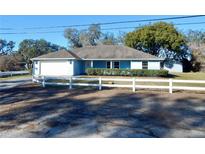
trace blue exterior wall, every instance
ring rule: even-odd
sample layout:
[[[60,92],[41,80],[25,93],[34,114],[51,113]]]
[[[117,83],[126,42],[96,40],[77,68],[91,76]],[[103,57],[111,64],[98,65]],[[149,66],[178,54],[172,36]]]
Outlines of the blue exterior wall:
[[[73,61],[74,63],[74,75],[80,75],[85,73],[85,62],[80,60],[75,60]]]
[[[98,60],[100,61],[93,61],[93,67],[96,68],[106,68],[106,62],[108,61],[102,61]],[[126,60],[122,60],[118,62],[120,62],[120,68],[129,69],[130,67],[130,61]]]
[[[130,61],[120,61],[120,68],[125,69],[130,69]]]
[[[74,62],[74,75],[80,75],[85,74],[86,68],[91,68],[91,61],[76,60],[72,61]],[[120,68],[122,69],[133,69],[133,68],[131,68],[131,63],[135,62],[137,61],[125,60],[119,60],[120,64]],[[106,64],[107,60],[93,60],[93,68],[106,68]],[[160,61],[148,61],[148,69],[154,69],[159,70],[160,68]],[[112,61],[113,65],[112,67],[114,68],[114,61],[116,60],[114,60]],[[88,64],[88,66],[86,67],[86,61]],[[134,70],[135,69],[137,68],[134,68]],[[140,60],[139,62],[141,62]],[[140,69],[139,67],[138,69]]]

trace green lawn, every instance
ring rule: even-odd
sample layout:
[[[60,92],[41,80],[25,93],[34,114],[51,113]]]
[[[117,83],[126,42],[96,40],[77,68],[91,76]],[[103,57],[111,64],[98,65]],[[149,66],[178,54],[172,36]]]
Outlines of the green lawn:
[[[176,79],[191,80],[205,80],[205,72],[198,72],[196,73],[173,73],[173,75],[177,75],[173,78]]]
[[[29,73],[28,75],[18,75],[5,77],[0,77],[0,81],[3,80],[9,80],[21,78],[25,78],[32,77]]]

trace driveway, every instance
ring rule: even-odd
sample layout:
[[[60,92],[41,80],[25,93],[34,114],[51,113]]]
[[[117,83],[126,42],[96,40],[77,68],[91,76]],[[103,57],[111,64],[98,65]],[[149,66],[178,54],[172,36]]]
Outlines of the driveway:
[[[22,85],[27,84],[32,82],[32,81],[31,77],[21,77],[23,78],[19,77],[15,79],[6,79],[5,77],[5,80],[0,80],[0,90],[7,89]]]
[[[204,94],[198,94],[179,92],[172,94],[161,92],[153,92],[138,91],[134,94],[130,90],[122,89],[105,89],[101,91],[93,89],[81,89],[81,88],[69,90],[68,88],[56,87],[49,87],[43,88],[35,84],[26,84],[9,89],[1,90],[0,93],[0,137],[147,137],[205,137],[205,99]]]

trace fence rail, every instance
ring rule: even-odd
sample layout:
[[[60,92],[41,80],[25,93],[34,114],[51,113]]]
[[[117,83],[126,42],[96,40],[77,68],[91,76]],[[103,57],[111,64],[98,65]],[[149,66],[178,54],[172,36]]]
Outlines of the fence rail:
[[[0,72],[0,77],[3,77],[17,75],[24,75],[29,74],[29,71],[10,71],[6,72]]]
[[[102,90],[103,87],[117,87],[128,88],[132,88],[133,93],[134,92],[138,89],[166,89],[170,92],[168,93],[173,93],[173,90],[186,90],[201,91],[205,91],[205,80],[185,80],[165,79],[142,79],[132,78],[128,79],[116,78],[100,78],[102,77],[94,78],[88,78],[65,76],[58,77],[52,76],[33,76],[33,81],[36,82],[41,83],[44,88],[47,85],[62,85],[67,86],[71,89],[75,86],[87,86],[98,87],[99,90]],[[200,87],[194,86],[186,86],[172,85],[175,83],[184,83],[191,84],[189,83],[196,84],[204,84],[204,86],[198,86]],[[154,84],[163,83],[167,83],[167,85],[147,85],[149,83],[156,83]],[[55,80],[63,80],[67,82],[62,82],[56,81]],[[140,84],[138,84],[143,82],[147,83],[146,84],[146,85]],[[111,83],[114,81],[119,82],[121,83],[114,83],[116,84]],[[82,81],[84,82],[77,83],[74,81]],[[90,81],[95,82],[97,83],[89,83]],[[108,82],[109,83],[104,83],[104,82]],[[54,80],[54,81],[53,83],[52,80]]]

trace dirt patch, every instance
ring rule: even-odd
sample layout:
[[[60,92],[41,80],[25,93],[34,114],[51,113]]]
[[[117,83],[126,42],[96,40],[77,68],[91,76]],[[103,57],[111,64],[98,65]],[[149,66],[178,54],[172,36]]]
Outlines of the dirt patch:
[[[95,136],[100,137],[201,137],[205,136],[205,101],[204,94],[200,94],[187,92],[169,94],[165,92],[147,91],[137,91],[134,93],[129,89],[121,89],[117,88],[113,89],[104,89],[101,91],[94,89],[83,89],[79,88],[70,90],[66,87],[49,87],[43,88],[35,84],[28,84],[26,85],[0,91],[0,137],[7,137],[5,136],[15,137],[91,137]]]

